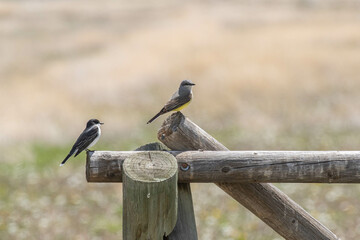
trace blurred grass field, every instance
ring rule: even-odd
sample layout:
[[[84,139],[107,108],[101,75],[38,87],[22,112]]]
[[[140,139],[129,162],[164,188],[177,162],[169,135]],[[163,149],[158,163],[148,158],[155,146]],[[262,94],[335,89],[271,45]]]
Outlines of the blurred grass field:
[[[121,239],[122,190],[120,184],[88,184],[85,178],[85,153],[70,159],[62,168],[58,167],[89,118],[97,118],[104,122],[102,138],[94,148],[100,150],[132,150],[143,144],[156,141],[156,133],[165,117],[161,117],[149,126],[145,124],[162,106],[184,78],[195,82],[193,102],[182,112],[231,150],[359,150],[360,142],[360,30],[359,1],[199,1],[77,1],[31,1],[0,1],[0,131],[0,239]],[[278,235],[253,215],[212,184],[192,184],[199,239],[215,240],[220,239],[253,240],[282,239]],[[275,184],[342,239],[360,239],[360,186],[355,184]]]

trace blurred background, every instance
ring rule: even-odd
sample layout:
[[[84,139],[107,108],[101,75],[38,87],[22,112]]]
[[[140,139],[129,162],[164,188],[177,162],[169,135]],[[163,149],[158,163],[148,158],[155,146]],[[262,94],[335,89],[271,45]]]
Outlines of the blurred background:
[[[315,0],[275,1],[179,1],[114,1],[30,1],[0,1],[0,173],[0,239],[122,239],[122,195],[121,184],[88,184],[85,178],[85,153],[70,159],[62,168],[58,167],[89,119],[97,118],[104,122],[102,138],[94,148],[98,150],[132,150],[143,144],[156,141],[156,133],[166,115],[149,125],[145,124],[165,103],[183,79],[191,79],[195,84],[193,102],[183,113],[229,148],[233,150],[360,150],[360,1],[319,1]],[[265,240],[282,238],[213,184],[192,184],[199,239]],[[360,239],[360,185],[342,184],[275,184],[342,239]]]

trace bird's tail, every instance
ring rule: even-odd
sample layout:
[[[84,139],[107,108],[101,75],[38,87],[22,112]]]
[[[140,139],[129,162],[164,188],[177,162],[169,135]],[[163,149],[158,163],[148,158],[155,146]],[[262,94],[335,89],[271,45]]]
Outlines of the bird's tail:
[[[60,166],[60,167],[64,165],[65,163],[74,153],[72,150],[61,163],[59,166]]]
[[[162,114],[164,113],[161,111],[158,113],[152,118],[147,122],[147,124],[151,123],[153,121]]]

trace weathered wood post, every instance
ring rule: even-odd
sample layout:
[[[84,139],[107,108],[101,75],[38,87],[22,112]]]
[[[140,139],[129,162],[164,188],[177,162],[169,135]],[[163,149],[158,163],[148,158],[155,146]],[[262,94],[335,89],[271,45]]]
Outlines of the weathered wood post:
[[[197,240],[197,234],[195,220],[195,216],[193,206],[191,191],[189,183],[178,183],[178,204],[177,219],[176,224],[172,232],[166,237],[164,237],[164,240]],[[158,142],[154,143],[147,144],[136,149],[135,151],[152,151],[156,150],[161,151],[168,150],[165,145]]]
[[[177,195],[177,172],[178,166],[175,157],[165,152],[154,151],[150,152],[141,152],[133,154],[124,160],[123,167],[123,240],[162,240],[164,236],[168,236],[176,224],[177,216],[177,204],[178,200]]]
[[[175,227],[171,233],[165,240],[196,240],[198,239],[197,235],[197,231],[196,227],[194,210],[190,185],[189,183],[178,183],[178,216],[177,221]]]
[[[302,208],[282,192],[273,185],[264,183],[248,183],[244,184],[238,183],[218,183],[217,185],[258,217],[282,236],[286,239],[295,240],[312,239],[316,240],[329,239],[329,240],[338,239],[337,236],[315,219]],[[158,139],[171,149],[180,151],[191,150],[204,150],[227,151],[229,150],[198,126],[185,117],[182,113],[177,112],[167,118],[158,132]],[[226,172],[228,169],[224,167],[223,171]],[[184,169],[188,168],[184,165]]]

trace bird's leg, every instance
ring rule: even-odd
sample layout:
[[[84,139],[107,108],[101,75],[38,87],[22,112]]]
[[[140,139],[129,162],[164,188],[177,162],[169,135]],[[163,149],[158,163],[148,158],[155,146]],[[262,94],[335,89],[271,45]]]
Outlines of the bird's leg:
[[[89,152],[94,152],[94,150],[87,149],[84,151]]]

